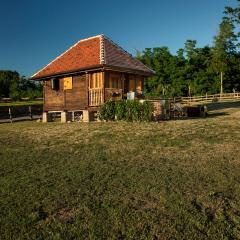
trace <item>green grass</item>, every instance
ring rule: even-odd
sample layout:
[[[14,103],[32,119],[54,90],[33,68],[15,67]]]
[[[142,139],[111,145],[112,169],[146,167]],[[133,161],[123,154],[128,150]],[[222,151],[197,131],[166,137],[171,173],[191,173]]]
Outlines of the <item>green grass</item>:
[[[34,122],[24,122],[0,125],[0,239],[219,239],[240,239],[240,115],[240,108],[224,109],[225,115],[218,112],[208,118],[171,121],[156,123],[75,123],[67,124],[53,123],[45,124]]]
[[[28,105],[43,104],[43,101],[39,100],[33,100],[31,101],[19,101],[7,103],[0,102],[0,107],[3,106],[19,106]]]

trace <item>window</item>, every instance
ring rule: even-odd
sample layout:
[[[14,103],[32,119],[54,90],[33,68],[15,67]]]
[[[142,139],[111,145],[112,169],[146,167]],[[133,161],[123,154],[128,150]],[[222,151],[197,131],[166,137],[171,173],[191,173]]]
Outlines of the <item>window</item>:
[[[64,80],[64,90],[67,90],[72,89],[72,77],[66,77],[62,80]]]
[[[102,72],[97,72],[99,73],[95,73],[91,74],[91,76],[89,82],[89,88],[94,89],[104,88],[103,87],[103,83]]]
[[[58,91],[59,89],[60,84],[59,83],[59,79],[57,78],[52,78],[51,81],[51,86],[52,90]]]
[[[109,76],[109,86],[107,87],[112,88],[122,88],[122,83],[121,74],[115,73],[110,73]]]

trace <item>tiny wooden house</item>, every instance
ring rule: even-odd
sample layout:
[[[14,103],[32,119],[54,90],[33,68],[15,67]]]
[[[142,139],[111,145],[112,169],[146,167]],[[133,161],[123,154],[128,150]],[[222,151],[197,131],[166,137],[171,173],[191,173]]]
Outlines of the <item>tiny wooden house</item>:
[[[61,112],[63,116],[62,121],[66,121],[66,112],[82,111],[86,122],[89,118],[89,112],[93,111],[97,111],[102,104],[110,99],[115,100],[126,98],[129,92],[137,98],[141,98],[143,95],[144,78],[154,75],[154,71],[149,68],[134,58],[128,53],[108,38],[103,35],[97,36],[81,40],[74,45],[31,77],[32,80],[40,80],[44,82],[44,102],[43,106],[45,115],[44,120],[47,121],[46,116],[48,112]]]

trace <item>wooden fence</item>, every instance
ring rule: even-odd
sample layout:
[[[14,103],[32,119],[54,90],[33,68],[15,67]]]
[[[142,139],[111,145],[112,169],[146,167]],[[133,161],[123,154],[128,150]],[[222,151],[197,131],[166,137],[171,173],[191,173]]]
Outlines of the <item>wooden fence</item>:
[[[0,122],[4,122],[9,121],[11,122],[19,120],[29,119],[40,118],[42,114],[43,110],[43,106],[40,104],[36,105],[22,106],[10,106],[12,107],[6,106],[1,106],[0,109]]]
[[[184,103],[195,102],[206,102],[210,101],[211,102],[218,101],[235,100],[239,99],[240,101],[240,93],[226,93],[222,94],[218,94],[208,95],[206,94],[205,96],[189,97],[181,97],[181,101]]]
[[[214,102],[236,100],[240,100],[240,93],[238,92],[234,93],[230,93],[218,94],[209,95],[207,94],[203,96],[185,97],[167,98],[162,98],[150,97],[146,97],[146,99],[151,100],[168,100],[172,102],[180,102],[186,104],[190,103],[205,102]]]
[[[0,98],[0,103],[10,103],[15,101],[10,98]],[[28,98],[21,98],[20,101],[32,101],[32,99]],[[33,100],[39,101],[43,101],[43,98],[36,98]]]

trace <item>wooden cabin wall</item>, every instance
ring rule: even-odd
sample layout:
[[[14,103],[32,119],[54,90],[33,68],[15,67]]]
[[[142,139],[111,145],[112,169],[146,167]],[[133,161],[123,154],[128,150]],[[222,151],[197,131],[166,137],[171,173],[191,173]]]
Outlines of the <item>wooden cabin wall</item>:
[[[49,80],[45,81],[44,86],[44,111],[53,111],[76,110],[83,110],[87,108],[88,106],[88,84],[86,74],[81,74],[83,75],[77,75],[72,77],[72,89],[64,90],[64,79],[62,78],[59,79],[59,90],[57,91],[52,89],[51,86],[51,81]]]
[[[144,83],[144,77],[140,75],[136,75],[130,74],[128,77],[128,89],[129,91],[133,91],[139,93],[142,91],[143,91]]]
[[[64,90],[64,78],[59,78],[59,90],[57,91],[52,89],[51,84],[51,80],[46,80],[44,84],[44,111],[62,111],[81,110],[88,109],[89,105],[88,93],[89,75],[87,74],[80,74],[78,75],[72,76],[72,89]],[[103,77],[104,75],[104,87],[107,88],[104,92],[105,94],[104,100],[107,101],[111,95],[111,91],[116,93],[120,93],[120,99],[124,96],[126,97],[126,92],[133,91],[141,94],[141,91],[143,91],[144,77],[140,75],[132,74],[110,71],[105,71]],[[117,85],[113,83],[114,79],[118,79],[117,87],[112,87]]]
[[[86,74],[81,75],[73,76],[73,84],[72,88],[73,89],[65,90],[66,98],[66,110],[83,110],[87,108],[88,106],[88,84],[86,76]]]
[[[59,79],[59,89],[58,91],[52,90],[51,81],[52,80],[48,80],[44,81],[44,111],[60,111],[64,109],[64,100],[63,83],[63,79]]]

